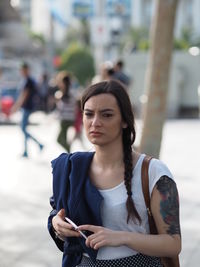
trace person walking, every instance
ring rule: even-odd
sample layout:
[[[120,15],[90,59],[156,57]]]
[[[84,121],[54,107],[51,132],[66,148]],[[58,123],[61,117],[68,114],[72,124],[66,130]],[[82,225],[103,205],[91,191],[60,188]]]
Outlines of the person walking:
[[[70,154],[62,154],[52,161],[53,175],[53,194],[50,200],[52,210],[48,218],[48,229],[51,236],[60,250],[63,251],[62,267],[68,267],[113,266],[118,267],[127,266],[152,266],[162,267],[161,257],[175,257],[181,252],[181,236],[180,231],[178,191],[174,178],[167,166],[161,161],[154,158],[150,161],[149,170],[149,192],[151,196],[151,209],[159,234],[150,234],[147,211],[142,190],[141,173],[142,163],[146,155],[133,149],[136,133],[134,123],[134,116],[131,103],[127,92],[122,83],[115,80],[111,80],[98,83],[91,86],[83,92],[81,103],[83,115],[83,126],[87,137],[94,146],[94,151],[88,152],[77,152]]]
[[[95,75],[92,79],[91,83],[93,84],[103,81],[105,81],[115,78],[114,76],[115,72],[113,63],[114,62],[106,60],[108,61],[104,61],[100,66],[100,74]]]
[[[124,62],[122,60],[118,60],[115,64],[114,69],[114,73],[113,77],[121,82],[128,88],[130,86],[131,80],[129,76],[124,72]]]
[[[50,86],[49,85],[49,80],[48,75],[45,71],[41,76],[38,86],[38,93],[40,97],[40,109],[46,113],[50,112],[49,111],[48,104],[49,90]]]
[[[24,135],[24,151],[22,155],[22,157],[28,157],[28,140],[30,139],[34,141],[38,146],[40,151],[42,151],[44,147],[44,145],[37,140],[33,135],[29,133],[27,129],[29,122],[29,120],[30,116],[35,109],[36,102],[35,102],[38,96],[37,93],[37,88],[35,80],[31,77],[30,72],[30,68],[28,64],[27,63],[23,63],[21,67],[21,73],[24,80],[22,85],[21,92],[17,100],[13,106],[11,110],[11,113],[13,113],[17,111],[17,110],[21,108],[22,110],[21,128]]]
[[[56,79],[58,88],[59,89],[56,93],[56,108],[60,122],[60,128],[59,133],[57,138],[57,142],[64,148],[69,152],[70,150],[70,144],[67,137],[67,134],[69,127],[74,126],[74,124],[76,113],[76,99],[72,93],[71,90],[71,76],[68,72],[64,71],[62,71],[57,75]]]

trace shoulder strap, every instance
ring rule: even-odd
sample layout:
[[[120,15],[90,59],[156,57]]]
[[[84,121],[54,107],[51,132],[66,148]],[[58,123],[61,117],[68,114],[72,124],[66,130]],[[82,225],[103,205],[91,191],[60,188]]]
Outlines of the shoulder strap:
[[[149,164],[152,158],[153,157],[147,156],[145,156],[145,158],[143,160],[141,173],[142,183],[142,188],[145,202],[148,216],[149,225],[150,229],[150,233],[154,234],[157,233],[156,227],[155,224],[151,211],[150,202],[149,185],[149,176],[148,172],[149,168]]]

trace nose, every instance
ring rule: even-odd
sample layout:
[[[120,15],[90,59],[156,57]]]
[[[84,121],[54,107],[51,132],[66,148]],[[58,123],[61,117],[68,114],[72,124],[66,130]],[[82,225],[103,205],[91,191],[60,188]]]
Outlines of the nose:
[[[100,119],[98,115],[95,115],[93,118],[92,122],[91,123],[92,126],[100,126],[101,124],[101,123]]]

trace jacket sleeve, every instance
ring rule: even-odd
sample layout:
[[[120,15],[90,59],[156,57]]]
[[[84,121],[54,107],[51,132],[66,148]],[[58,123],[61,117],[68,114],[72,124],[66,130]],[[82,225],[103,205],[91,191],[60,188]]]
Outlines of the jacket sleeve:
[[[50,198],[50,204],[52,207],[53,208],[48,218],[48,230],[52,238],[59,249],[63,252],[64,248],[64,241],[63,241],[56,236],[52,223],[52,221],[53,217],[57,214],[57,210],[55,208],[53,196],[51,197]]]
[[[50,205],[52,208],[52,210],[49,215],[48,220],[48,225],[47,225],[49,233],[59,249],[62,251],[64,250],[64,241],[60,240],[56,235],[52,224],[52,220],[53,218],[62,207],[63,209],[60,199],[61,192],[61,188],[63,187],[62,181],[63,170],[67,168],[68,164],[65,164],[68,162],[69,154],[63,153],[58,158],[54,159],[51,163],[52,167],[53,181],[53,196],[50,197]]]

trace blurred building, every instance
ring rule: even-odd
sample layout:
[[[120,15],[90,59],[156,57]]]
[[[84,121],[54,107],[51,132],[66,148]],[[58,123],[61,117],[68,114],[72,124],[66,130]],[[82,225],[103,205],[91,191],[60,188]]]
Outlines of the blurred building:
[[[200,8],[200,1],[198,0],[179,0],[177,12],[177,16],[175,28],[175,35],[176,37],[180,37],[183,29],[185,28],[189,28],[193,31],[195,35],[200,35],[200,22],[199,18]],[[155,0],[132,0],[132,20],[131,24],[134,26],[139,27],[143,26],[145,27],[149,27],[154,9],[155,4]]]
[[[11,5],[13,5],[19,12],[21,16],[23,22],[30,26],[32,21],[31,11],[32,9],[32,1],[30,0],[11,0]]]
[[[30,15],[30,19],[25,19],[34,32],[42,34],[50,44],[49,55],[53,55],[53,46],[58,42],[62,43],[66,35],[68,27],[72,26],[76,27],[81,19],[86,19],[90,26],[91,46],[92,46],[97,64],[97,70],[99,64],[106,60],[114,60],[118,55],[118,48],[122,39],[124,34],[132,27],[149,29],[155,8],[155,0],[58,0],[12,0],[18,3],[18,9],[24,18]],[[169,108],[168,113],[169,117],[174,117],[189,110],[195,115],[199,104],[198,101],[197,88],[199,84],[199,76],[198,72],[200,63],[199,56],[193,57],[185,51],[175,54],[172,70],[173,75],[171,77],[169,99]],[[199,17],[200,11],[200,0],[179,0],[177,11],[176,22],[174,32],[177,39],[182,37],[183,30],[189,30],[195,40],[200,39],[200,21]],[[147,53],[134,53],[132,54],[124,55],[125,65],[125,70],[131,75],[133,71],[133,77],[137,77],[134,81],[132,91],[134,94],[134,101],[139,110],[142,100],[144,84],[144,78],[146,67],[147,57]]]
[[[21,58],[28,56],[34,56],[39,54],[37,53],[41,53],[41,48],[36,45],[31,39],[22,22],[22,20],[20,14],[11,6],[10,1],[6,0],[1,0],[0,3],[0,37],[1,35],[0,44],[0,58]]]
[[[54,47],[57,43],[61,44],[66,37],[67,29],[72,26],[77,27],[79,20],[85,18],[90,26],[91,40],[91,44],[94,48],[95,57],[97,62],[108,59],[115,59],[118,55],[118,49],[122,40],[124,35],[129,31],[130,27],[139,28],[144,28],[149,29],[155,6],[155,0],[149,0],[70,0],[11,0],[18,9],[23,19],[23,21],[27,23],[32,31],[36,33],[41,34],[50,45],[50,50],[49,54],[53,54]],[[193,33],[193,38],[199,39],[200,35],[200,22],[199,18],[200,6],[200,0],[179,0],[175,28],[174,32],[176,37],[180,38],[184,29],[188,30]]]
[[[106,30],[108,30],[112,40],[120,31],[125,31],[129,26],[138,27],[144,27],[149,28],[155,4],[155,0],[123,0],[125,1],[117,0],[48,0],[44,1],[38,0],[11,0],[19,10],[23,18],[34,31],[41,33],[48,37],[49,36],[51,15],[55,18],[54,22],[60,24],[56,29],[60,28],[61,33],[65,33],[67,25],[74,23],[76,19],[85,18],[92,22],[100,17],[104,22],[106,19]],[[199,21],[200,4],[200,0],[179,0],[177,18],[175,29],[175,36],[180,38],[183,28],[188,28],[192,29],[195,35],[200,35],[200,19]],[[101,25],[105,25],[103,21]],[[96,34],[100,34],[98,30]]]

